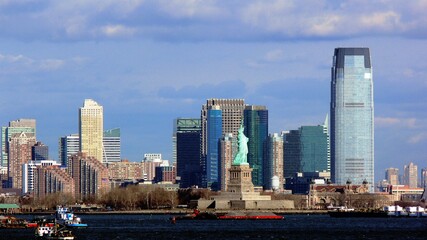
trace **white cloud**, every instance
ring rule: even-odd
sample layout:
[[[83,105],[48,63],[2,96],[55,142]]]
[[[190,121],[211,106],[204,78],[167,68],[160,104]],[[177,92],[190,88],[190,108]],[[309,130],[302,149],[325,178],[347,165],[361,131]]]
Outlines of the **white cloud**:
[[[112,37],[118,37],[131,36],[137,31],[135,30],[137,29],[128,27],[121,25],[108,25],[101,28],[101,32],[107,36]]]
[[[369,15],[363,15],[359,17],[361,26],[367,29],[375,29],[379,30],[388,31],[398,30],[400,27],[401,23],[400,18],[401,18],[400,14],[397,13],[393,11],[387,11],[383,12],[375,12]]]
[[[427,133],[425,132],[421,132],[423,133],[420,133],[410,137],[408,140],[408,143],[415,144],[419,143],[427,139]]]
[[[190,18],[197,17],[206,18],[210,18],[221,15],[227,10],[223,8],[222,9],[217,6],[217,1],[213,0],[157,0],[160,9],[167,13],[169,15],[176,18]]]
[[[383,127],[387,128],[388,127],[392,127],[411,128],[415,128],[418,126],[417,121],[417,119],[413,118],[402,118],[384,117],[375,117],[375,126],[378,127]]]
[[[65,65],[66,61],[59,59],[33,59],[20,54],[18,55],[6,55],[0,54],[0,66],[4,72],[11,72],[34,71],[49,71],[56,70],[61,68]]]

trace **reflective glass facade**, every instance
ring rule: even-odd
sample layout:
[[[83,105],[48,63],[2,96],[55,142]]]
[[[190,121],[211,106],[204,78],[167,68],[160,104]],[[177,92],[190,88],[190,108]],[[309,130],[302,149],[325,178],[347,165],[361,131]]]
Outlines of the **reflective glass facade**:
[[[300,128],[301,160],[301,172],[321,172],[325,171],[330,172],[330,168],[329,137],[327,131],[326,126],[319,125],[317,126],[303,126]]]
[[[248,145],[248,151],[247,160],[251,168],[253,169],[252,174],[252,181],[255,186],[263,186],[264,184],[263,170],[265,163],[267,160],[266,143],[268,136],[268,111],[265,106],[255,106],[251,105],[245,107],[244,114],[244,127],[245,125],[244,134],[249,138]]]
[[[370,53],[368,48],[336,48],[333,60],[331,83],[331,104],[330,108],[331,118],[331,169],[332,181],[338,184],[344,184],[349,180],[354,184],[360,184],[366,179],[371,186],[374,182],[374,118],[373,87],[372,70],[371,66]]]
[[[219,189],[220,176],[219,167],[219,155],[218,157],[219,142],[222,136],[222,110],[218,109],[209,109],[207,113],[207,152],[206,161],[207,187],[210,187],[215,190]]]

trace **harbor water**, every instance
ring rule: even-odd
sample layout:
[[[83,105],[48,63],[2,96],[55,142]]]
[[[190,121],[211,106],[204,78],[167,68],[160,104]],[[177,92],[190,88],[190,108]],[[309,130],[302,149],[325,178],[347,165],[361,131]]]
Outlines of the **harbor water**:
[[[427,218],[333,218],[326,215],[285,215],[285,220],[182,220],[172,224],[170,220],[171,215],[81,215],[84,222],[88,224],[89,228],[72,230],[78,240],[102,240],[106,239],[119,240],[154,239],[158,240],[163,239],[427,239]],[[0,240],[14,240],[33,239],[35,229],[0,229]],[[30,220],[33,216],[20,216]]]

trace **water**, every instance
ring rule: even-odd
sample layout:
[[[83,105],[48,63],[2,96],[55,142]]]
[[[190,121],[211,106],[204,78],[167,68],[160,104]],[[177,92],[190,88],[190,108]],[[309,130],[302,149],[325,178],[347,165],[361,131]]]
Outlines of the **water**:
[[[257,221],[245,220],[241,221],[231,220],[189,220],[177,221],[175,225],[169,221],[170,215],[81,215],[83,221],[89,224],[89,228],[72,230],[78,240],[99,240],[109,239],[113,240],[160,239],[285,239],[427,239],[427,218],[332,218],[327,215],[286,215],[284,221],[270,220]],[[0,229],[0,240],[14,240],[33,239],[34,229]],[[31,219],[32,215],[23,217]]]

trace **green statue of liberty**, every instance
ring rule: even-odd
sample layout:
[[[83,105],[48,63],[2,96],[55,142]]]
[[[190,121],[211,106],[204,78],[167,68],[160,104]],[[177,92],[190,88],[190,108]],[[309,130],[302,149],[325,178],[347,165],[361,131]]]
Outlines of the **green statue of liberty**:
[[[247,144],[249,140],[243,133],[244,129],[243,125],[241,125],[238,131],[238,152],[235,157],[233,163],[233,165],[237,165],[248,164],[247,160],[248,148]]]

